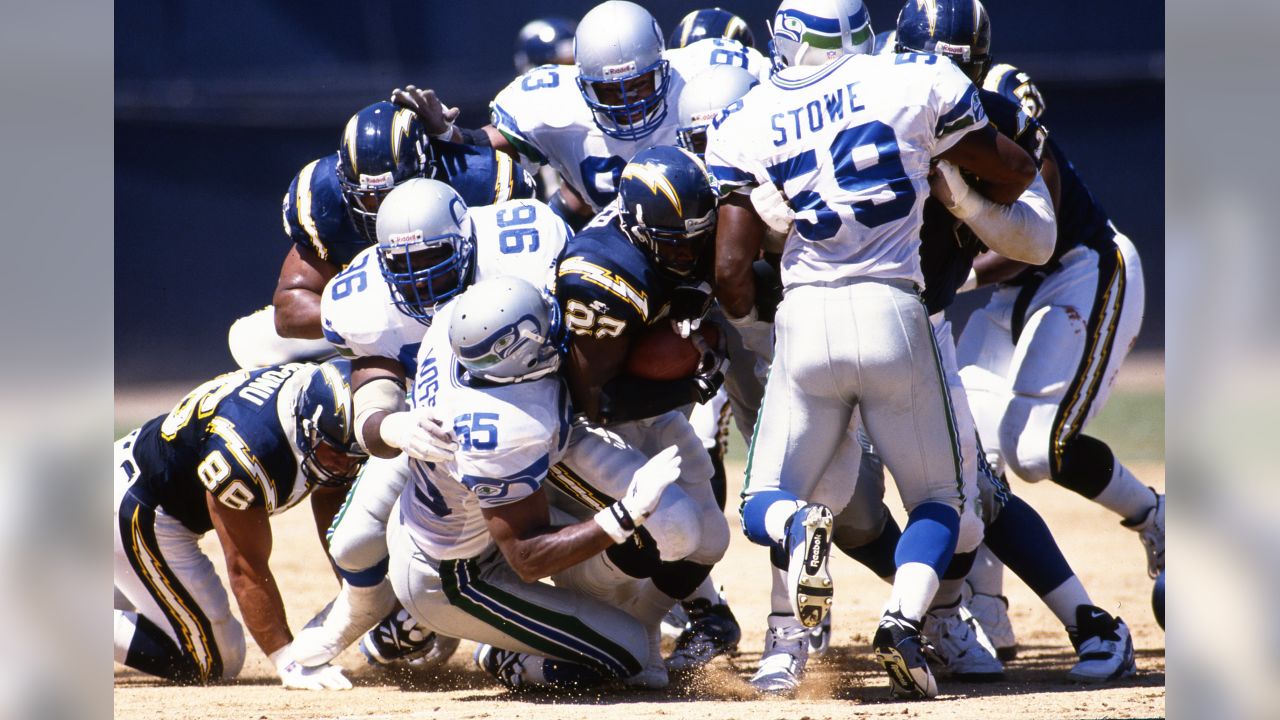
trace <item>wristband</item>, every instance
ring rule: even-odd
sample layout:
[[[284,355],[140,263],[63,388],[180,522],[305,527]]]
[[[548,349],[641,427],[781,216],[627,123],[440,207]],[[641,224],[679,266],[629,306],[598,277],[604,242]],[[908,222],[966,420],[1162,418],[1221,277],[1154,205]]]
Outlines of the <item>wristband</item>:
[[[595,522],[617,543],[623,543],[627,541],[635,530],[635,525],[630,515],[620,502],[616,502],[600,511],[594,516]]]
[[[438,134],[434,134],[430,136],[434,139],[445,141],[451,141],[455,128],[454,122],[450,121],[446,123],[445,130]]]

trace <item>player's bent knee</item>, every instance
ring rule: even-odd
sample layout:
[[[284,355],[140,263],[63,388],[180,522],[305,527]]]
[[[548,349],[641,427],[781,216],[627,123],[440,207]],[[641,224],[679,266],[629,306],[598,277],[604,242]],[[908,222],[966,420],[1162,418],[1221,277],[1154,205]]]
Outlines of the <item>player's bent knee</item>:
[[[372,523],[343,522],[336,526],[330,538],[329,552],[334,561],[340,569],[350,573],[356,573],[377,566],[385,560],[388,554],[386,539],[386,527]]]
[[[794,495],[780,490],[767,490],[746,496],[741,507],[741,520],[744,533],[751,542],[768,547],[776,543],[769,531],[767,521],[770,516],[780,511],[785,506],[785,511],[788,517],[800,506]]]
[[[698,550],[703,541],[702,534],[703,523],[699,516],[697,504],[677,486],[670,486],[665,490],[657,509],[644,525],[656,543],[661,560],[668,561],[683,559]]]
[[[1044,404],[1036,398],[1019,395],[1011,402],[999,429],[999,441],[1006,466],[1022,479],[1029,482],[1039,482],[1050,477],[1048,428],[1039,429],[1033,419],[1038,415],[1045,415]]]
[[[688,559],[695,562],[711,565],[722,559],[728,548],[730,541],[730,533],[728,524],[724,517],[723,513],[703,513],[702,518],[701,541],[696,550],[689,554]]]

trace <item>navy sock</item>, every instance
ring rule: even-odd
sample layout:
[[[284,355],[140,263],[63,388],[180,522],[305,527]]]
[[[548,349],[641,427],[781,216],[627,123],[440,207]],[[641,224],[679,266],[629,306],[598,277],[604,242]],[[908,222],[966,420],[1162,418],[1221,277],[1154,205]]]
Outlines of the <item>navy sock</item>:
[[[847,555],[873,571],[878,577],[885,578],[893,576],[896,570],[895,553],[903,532],[891,514],[887,519],[880,535],[870,542],[855,548],[839,548]],[[835,544],[839,547],[839,534],[834,537]]]
[[[1046,595],[1074,574],[1041,516],[1021,498],[1011,495],[996,520],[986,528],[985,542],[993,554],[1040,596]]]
[[[178,647],[161,628],[143,616],[137,615],[135,629],[125,661],[125,665],[148,674],[185,684],[201,682],[199,669],[194,659],[180,651]]]

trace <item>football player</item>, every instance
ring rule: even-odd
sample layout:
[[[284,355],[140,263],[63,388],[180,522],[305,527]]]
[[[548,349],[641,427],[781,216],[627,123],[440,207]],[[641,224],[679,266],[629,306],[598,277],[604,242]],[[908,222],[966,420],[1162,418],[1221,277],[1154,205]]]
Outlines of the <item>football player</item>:
[[[615,198],[622,169],[637,152],[655,145],[675,143],[676,118],[674,108],[686,79],[710,65],[729,64],[743,67],[758,77],[767,64],[759,53],[732,40],[713,38],[686,48],[665,49],[661,29],[647,10],[626,0],[610,0],[593,8],[579,22],[575,37],[575,67],[544,66],[521,76],[501,91],[491,104],[491,124],[483,129],[483,141],[526,162],[553,167],[565,183],[551,204],[577,229]],[[395,100],[418,110],[429,124],[450,116],[428,90],[396,94]],[[474,135],[459,132],[459,138]]]
[[[308,163],[291,182],[283,201],[283,224],[292,246],[283,262],[271,306],[234,322],[229,333],[229,347],[237,363],[246,369],[332,353],[322,335],[320,323],[320,295],[326,283],[374,241],[377,206],[392,188],[410,179],[424,176],[438,179],[454,187],[470,205],[484,205],[533,195],[532,180],[507,157],[488,148],[446,142],[435,136],[412,113],[385,101],[366,107],[351,117],[344,129],[338,152]]]
[[[441,655],[440,640],[405,625],[408,616],[391,611],[395,601],[386,577],[385,529],[389,512],[408,477],[407,456],[430,462],[447,458],[455,448],[452,435],[423,408],[415,412],[405,409],[405,387],[414,374],[421,339],[438,306],[476,281],[499,275],[519,276],[542,288],[554,279],[555,264],[571,231],[545,204],[529,198],[470,209],[456,190],[439,181],[416,177],[389,192],[377,216],[377,244],[364,250],[326,286],[322,307],[324,335],[342,354],[352,356],[358,439],[375,456],[351,494],[331,533],[331,553],[345,583],[325,621],[299,636],[299,659],[305,664],[325,663],[368,630],[360,646],[371,662],[384,663],[434,651]]]
[[[505,277],[479,282],[455,301],[440,308],[422,340],[412,396],[414,407],[430,407],[455,430],[459,443],[453,458],[435,462],[411,461],[412,481],[406,485],[388,530],[390,574],[396,595],[422,626],[477,641],[477,663],[509,687],[584,685],[613,679],[645,687],[665,687],[669,679],[662,662],[655,618],[651,629],[629,612],[638,595],[634,580],[616,571],[603,554],[659,520],[662,499],[678,492],[681,462],[674,446],[635,464],[621,481],[626,491],[584,520],[568,523],[549,503],[548,487],[574,436],[582,436],[581,428],[571,428],[571,411],[564,382],[556,373],[562,357],[563,330],[556,301],[523,279]],[[693,522],[693,509],[686,501],[678,521]],[[538,582],[553,577],[555,585]]]
[[[892,596],[872,643],[897,696],[933,697],[937,686],[923,654],[920,625],[958,542],[967,552],[981,540],[981,526],[965,496],[960,441],[937,347],[918,291],[922,283],[918,255],[920,211],[932,158],[950,159],[984,178],[984,189],[996,203],[1014,203],[1036,177],[1034,162],[1020,147],[989,129],[974,87],[956,68],[927,55],[871,56],[872,31],[860,1],[797,6],[789,0],[780,6],[773,23],[775,63],[782,68],[743,98],[743,105],[710,131],[707,159],[720,181],[731,188],[773,183],[789,199],[797,218],[783,252],[782,275],[787,294],[778,311],[775,355],[755,437],[743,510],[747,537],[786,555],[796,617],[807,626],[819,625],[831,603],[831,580],[825,565],[831,542],[832,512],[820,503],[807,502],[821,474],[847,439],[854,406],[860,409],[868,434],[893,474],[910,515],[899,544]],[[755,333],[753,260],[759,251],[761,220],[748,198],[733,193],[722,206],[717,246],[717,295],[731,323]],[[1036,258],[1048,249],[1026,247],[1024,257]],[[836,325],[851,331],[831,334]]]
[[[672,671],[691,671],[735,647],[741,635],[736,619],[708,579],[708,573],[728,545],[727,527],[711,486],[712,463],[681,409],[713,397],[723,381],[723,355],[695,333],[692,337],[703,345],[704,360],[692,378],[670,381],[641,380],[624,373],[623,366],[634,338],[649,326],[703,317],[711,300],[704,283],[709,276],[717,199],[704,166],[694,155],[675,147],[657,146],[641,151],[621,172],[618,199],[570,242],[559,266],[556,291],[570,336],[566,373],[575,408],[593,425],[601,425],[631,446],[650,454],[671,443],[679,446],[683,463],[680,486],[702,508],[702,547],[684,567],[664,566],[655,581],[671,598],[681,599],[689,620],[668,663]],[[598,488],[605,496],[616,497],[621,488]],[[603,473],[586,472],[598,482]]]
[[[1109,509],[1138,534],[1147,552],[1148,572],[1154,578],[1164,566],[1164,497],[1141,482],[1117,460],[1107,444],[1083,432],[1084,425],[1105,406],[1120,366],[1136,338],[1143,315],[1143,280],[1140,260],[1130,240],[1118,232],[1051,134],[1045,143],[1042,172],[1054,200],[1057,219],[1056,245],[1047,264],[1028,264],[990,253],[976,257],[969,286],[997,285],[987,305],[970,318],[957,344],[962,375],[989,458],[998,475],[1007,467],[1028,482],[1049,479]],[[1004,64],[990,70],[990,24],[979,0],[940,0],[923,8],[907,2],[900,15],[897,37],[898,46],[947,55],[988,92],[1020,106],[1026,115],[1037,120],[1045,107],[1042,97],[1026,74]],[[1002,566],[986,554],[969,577],[975,592],[971,607],[1006,656],[1017,649],[1002,592]],[[1079,645],[1100,622],[1081,587],[1054,610],[1069,628],[1076,628],[1075,603],[1085,609],[1071,639]],[[1128,640],[1127,629],[1113,625],[1111,645],[1122,648]],[[1132,662],[1116,661],[1115,672],[1131,672]],[[954,181],[953,186],[968,200],[967,184]],[[971,226],[964,206],[955,214]]]
[[[755,40],[747,22],[731,12],[716,7],[695,10],[685,15],[673,30],[667,42],[668,47],[673,48],[686,47],[701,40],[719,38],[735,41],[746,47],[755,49]]]
[[[355,442],[349,361],[338,359],[320,365],[292,364],[225,374],[198,387],[181,400],[170,413],[153,419],[115,443],[115,591],[129,606],[115,608],[115,660],[143,672],[181,683],[206,683],[237,677],[245,658],[244,630],[232,615],[221,581],[199,545],[201,536],[215,529],[225,556],[230,584],[250,635],[271,660],[286,688],[349,689],[351,685],[337,665],[302,666],[294,658],[280,590],[268,566],[273,541],[269,519],[309,498],[321,537],[367,456]]]

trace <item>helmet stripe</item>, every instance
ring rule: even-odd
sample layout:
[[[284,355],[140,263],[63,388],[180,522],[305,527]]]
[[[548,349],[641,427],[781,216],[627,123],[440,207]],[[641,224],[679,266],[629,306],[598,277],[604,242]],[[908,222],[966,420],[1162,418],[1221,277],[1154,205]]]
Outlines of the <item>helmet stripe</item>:
[[[621,179],[633,178],[641,182],[654,193],[666,196],[678,215],[683,216],[682,204],[678,193],[670,181],[659,168],[649,165],[632,163],[627,165],[624,169]]]

